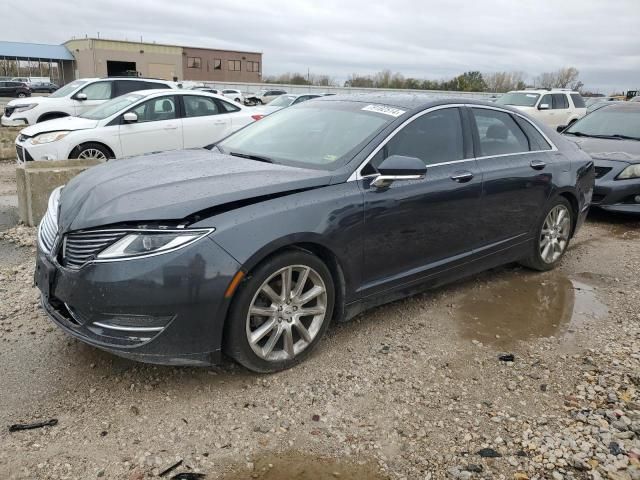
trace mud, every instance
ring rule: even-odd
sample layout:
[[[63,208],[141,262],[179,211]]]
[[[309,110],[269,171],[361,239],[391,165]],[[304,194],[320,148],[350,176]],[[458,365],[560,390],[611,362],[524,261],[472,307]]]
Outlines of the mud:
[[[390,477],[381,474],[375,466],[369,463],[356,463],[352,461],[347,461],[309,456],[296,452],[289,452],[279,455],[269,455],[263,456],[250,463],[249,467],[245,466],[239,467],[223,477],[224,480],[249,480],[253,479],[272,480],[333,480],[337,478],[351,480],[360,480],[364,479],[373,480],[385,480]]]
[[[564,337],[574,332],[591,319],[606,317],[608,309],[597,297],[597,288],[588,284],[583,276],[568,277],[558,271],[540,275],[518,271],[508,274],[464,293],[453,301],[451,319],[463,338],[474,340],[504,348],[514,347],[519,341],[527,341],[535,338]]]

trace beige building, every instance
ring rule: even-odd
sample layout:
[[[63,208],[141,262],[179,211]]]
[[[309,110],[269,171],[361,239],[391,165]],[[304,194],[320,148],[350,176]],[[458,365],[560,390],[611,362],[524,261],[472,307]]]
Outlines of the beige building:
[[[139,76],[172,80],[180,80],[234,82],[257,82],[261,81],[262,61],[262,53],[185,47],[171,45],[90,38],[66,41],[64,45],[75,58],[75,78],[117,76]]]

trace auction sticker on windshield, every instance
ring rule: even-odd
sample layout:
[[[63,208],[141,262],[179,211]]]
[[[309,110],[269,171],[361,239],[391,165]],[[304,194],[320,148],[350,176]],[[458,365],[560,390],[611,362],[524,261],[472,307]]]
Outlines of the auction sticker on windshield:
[[[364,111],[369,111],[389,115],[394,117],[398,117],[405,113],[405,111],[400,109],[388,106],[380,105],[369,105],[361,109]]]

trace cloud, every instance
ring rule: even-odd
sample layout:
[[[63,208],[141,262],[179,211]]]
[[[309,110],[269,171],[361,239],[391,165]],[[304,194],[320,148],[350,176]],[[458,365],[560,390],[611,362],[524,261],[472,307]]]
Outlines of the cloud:
[[[565,66],[577,67],[586,86],[604,91],[640,88],[640,52],[637,40],[637,27],[640,23],[637,0],[580,0],[515,2],[511,0],[421,0],[398,0],[381,3],[362,0],[274,0],[270,1],[194,0],[179,2],[172,0],[96,0],[89,2],[32,0],[14,4],[3,12],[3,37],[8,40],[60,43],[72,37],[94,36],[100,31],[100,37],[173,43],[185,45],[260,51],[264,53],[264,74],[273,74],[306,70],[343,79],[352,73],[368,74],[387,68],[407,76],[436,79],[450,77],[469,70],[492,71],[523,71],[530,77]]]

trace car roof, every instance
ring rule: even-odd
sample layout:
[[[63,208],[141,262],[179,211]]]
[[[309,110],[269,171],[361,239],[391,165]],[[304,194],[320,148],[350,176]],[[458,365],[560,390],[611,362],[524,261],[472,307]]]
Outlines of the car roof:
[[[164,89],[148,89],[133,91],[126,94],[135,94],[145,96],[143,97],[159,96],[163,94],[170,95],[174,95],[179,94],[183,95],[200,96],[205,96],[219,99],[225,101],[229,103],[234,103],[235,106],[240,107],[242,106],[233,102],[229,102],[229,99],[221,95],[201,90],[192,90],[170,89],[166,88]]]
[[[605,102],[609,104],[608,105],[599,110],[601,110],[606,108],[608,111],[612,110],[635,111],[640,112],[640,102],[635,102],[621,101],[619,102]]]
[[[580,92],[567,89],[556,88],[550,89],[540,88],[542,89],[536,89],[514,90],[507,93],[533,93],[542,94],[555,93],[576,94],[580,94]]]
[[[468,104],[489,106],[502,109],[518,112],[517,110],[504,105],[496,107],[495,103],[468,98],[451,97],[420,93],[380,92],[373,92],[371,93],[342,94],[327,96],[322,96],[314,99],[314,102],[329,102],[340,101],[376,104],[391,106],[411,110],[415,110],[427,108],[435,106],[450,104]]]

